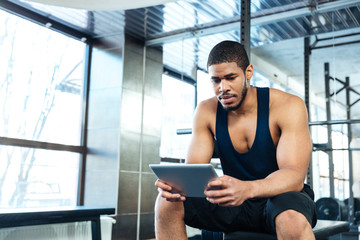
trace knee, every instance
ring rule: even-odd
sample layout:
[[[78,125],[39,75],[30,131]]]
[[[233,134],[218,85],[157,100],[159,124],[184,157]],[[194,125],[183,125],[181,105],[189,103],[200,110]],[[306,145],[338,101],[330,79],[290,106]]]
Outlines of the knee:
[[[172,202],[168,201],[159,194],[157,197],[155,205],[155,220],[158,221],[163,220],[167,221],[172,220],[179,218],[184,218],[184,210],[183,203],[181,202]]]
[[[306,228],[310,225],[304,215],[294,210],[286,210],[278,215],[275,219],[276,229],[276,231],[282,235],[288,237],[285,239],[299,239],[299,235],[300,236],[304,233]]]

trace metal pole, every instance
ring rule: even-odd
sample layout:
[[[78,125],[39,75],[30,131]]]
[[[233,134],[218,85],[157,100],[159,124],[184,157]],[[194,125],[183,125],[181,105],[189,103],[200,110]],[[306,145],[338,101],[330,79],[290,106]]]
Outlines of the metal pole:
[[[347,124],[348,138],[348,143],[349,151],[348,149],[349,167],[349,200],[348,204],[349,210],[349,222],[352,223],[354,222],[354,198],[352,189],[353,183],[353,167],[352,150],[350,149],[350,145],[352,138],[352,133],[351,124],[349,123]],[[350,94],[350,81],[349,77],[346,77],[345,82],[346,91],[346,95],[347,119],[349,120],[351,119]]]
[[[243,44],[248,56],[250,62],[250,47],[251,49],[250,42],[250,1],[248,0],[241,0],[241,2],[240,9],[241,7],[240,14],[240,42]]]
[[[309,71],[310,59],[311,50],[310,45],[310,38],[305,36],[304,41],[304,90],[305,102],[308,113],[308,120],[310,123],[310,97],[309,92],[310,84],[309,86],[310,75]],[[308,167],[306,183],[313,187],[312,160],[312,158],[310,158],[309,167]],[[311,128],[310,130],[309,128],[310,132],[311,134]]]
[[[347,124],[353,124],[360,123],[360,119],[351,119],[347,120],[339,120],[323,121],[319,121],[309,122],[309,126],[324,125],[330,125]]]
[[[83,89],[84,93],[83,100],[84,105],[83,106],[83,112],[82,135],[82,140],[81,144],[84,148],[84,152],[81,156],[81,162],[79,168],[79,177],[78,198],[77,196],[78,205],[81,206],[85,204],[85,195],[86,173],[87,151],[88,153],[87,144],[88,122],[89,105],[90,87],[91,68],[92,62],[93,44],[87,44],[86,49],[85,75],[85,83]]]
[[[308,116],[310,122],[310,103],[309,86],[310,72],[309,74],[310,56],[311,52],[310,45],[310,39],[309,37],[305,37],[304,40],[304,83],[305,88],[304,90],[305,102],[308,112]]]
[[[327,121],[331,121],[330,91],[329,80],[330,82],[329,69],[329,63],[325,63],[325,91],[326,107],[326,111]],[[328,153],[329,163],[329,172],[330,192],[330,197],[335,197],[334,190],[334,175],[333,156],[333,152],[328,150],[327,155]],[[328,149],[332,149],[332,127],[331,125],[327,125],[328,145]]]

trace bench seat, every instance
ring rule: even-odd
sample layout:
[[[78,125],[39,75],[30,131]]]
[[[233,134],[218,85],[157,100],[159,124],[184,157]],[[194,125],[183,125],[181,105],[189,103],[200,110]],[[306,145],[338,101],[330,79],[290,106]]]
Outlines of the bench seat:
[[[348,222],[342,221],[318,220],[317,224],[313,230],[315,236],[317,240],[324,240],[331,236],[341,233],[350,231],[350,225]],[[246,232],[241,231],[237,232],[233,232],[224,234],[223,240],[239,240],[243,239],[247,240],[251,239],[252,240],[277,240],[276,236],[269,234],[264,233]],[[202,238],[204,240],[218,240],[222,239],[222,236],[218,234],[212,234],[206,233],[205,235],[203,229]]]

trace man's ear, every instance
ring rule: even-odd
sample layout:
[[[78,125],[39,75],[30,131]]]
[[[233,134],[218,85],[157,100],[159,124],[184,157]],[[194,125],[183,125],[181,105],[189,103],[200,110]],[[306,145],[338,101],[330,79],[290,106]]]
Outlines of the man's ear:
[[[246,79],[249,80],[250,80],[253,74],[253,65],[249,64],[246,69],[245,71]]]

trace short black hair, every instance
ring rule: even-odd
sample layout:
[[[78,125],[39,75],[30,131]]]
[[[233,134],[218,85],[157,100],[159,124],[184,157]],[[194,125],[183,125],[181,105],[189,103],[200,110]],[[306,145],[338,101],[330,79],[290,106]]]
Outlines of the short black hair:
[[[212,50],[210,51],[207,63],[207,68],[212,65],[227,62],[236,62],[239,67],[245,72],[246,69],[249,64],[249,61],[248,56],[244,47],[241,43],[234,41],[227,40],[221,42],[214,46]]]

